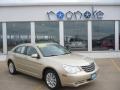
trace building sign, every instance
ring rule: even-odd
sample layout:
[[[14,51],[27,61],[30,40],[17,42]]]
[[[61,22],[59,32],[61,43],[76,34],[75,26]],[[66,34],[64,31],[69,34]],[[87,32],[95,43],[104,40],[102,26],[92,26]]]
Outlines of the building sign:
[[[74,11],[69,11],[65,12],[61,11],[56,12],[52,11],[47,12],[48,19],[51,20],[101,20],[103,17],[104,13],[101,11],[96,11],[98,10],[92,12],[88,11],[82,12],[81,11],[77,11],[73,12]]]

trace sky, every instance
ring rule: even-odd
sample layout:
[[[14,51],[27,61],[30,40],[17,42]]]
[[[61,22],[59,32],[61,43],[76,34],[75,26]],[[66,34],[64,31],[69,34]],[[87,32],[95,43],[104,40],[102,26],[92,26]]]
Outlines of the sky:
[[[108,2],[111,3],[115,3],[119,2],[120,4],[120,0],[0,0],[0,4],[5,3],[41,3],[42,2],[43,3],[50,2],[54,3],[59,2],[97,2],[104,3]]]

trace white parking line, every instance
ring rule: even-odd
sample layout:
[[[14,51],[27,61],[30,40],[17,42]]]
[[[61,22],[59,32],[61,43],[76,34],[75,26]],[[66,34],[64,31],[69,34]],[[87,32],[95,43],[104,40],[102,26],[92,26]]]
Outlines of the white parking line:
[[[43,90],[40,85],[36,87],[35,88],[34,90]]]
[[[115,60],[112,60],[112,63],[119,72],[120,72],[120,68],[115,62]]]

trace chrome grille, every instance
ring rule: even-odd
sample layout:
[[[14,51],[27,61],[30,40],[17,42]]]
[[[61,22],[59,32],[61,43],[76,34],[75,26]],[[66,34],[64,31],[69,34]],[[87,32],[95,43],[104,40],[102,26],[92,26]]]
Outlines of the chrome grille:
[[[95,64],[93,63],[89,64],[91,65],[85,66],[81,66],[82,69],[86,72],[91,72],[95,70]]]

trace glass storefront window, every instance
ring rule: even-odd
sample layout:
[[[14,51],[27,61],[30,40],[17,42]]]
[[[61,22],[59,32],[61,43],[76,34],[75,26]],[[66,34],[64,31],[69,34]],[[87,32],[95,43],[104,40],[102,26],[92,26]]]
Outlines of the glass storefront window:
[[[68,48],[72,50],[76,50],[85,51],[86,50],[87,52],[88,48],[88,38],[87,25],[87,21],[65,21],[64,24],[64,43],[67,49]]]
[[[2,23],[0,23],[0,53],[4,52],[3,51],[3,41],[2,28]]]
[[[30,22],[8,22],[7,25],[7,42],[8,50],[9,50],[15,46],[22,43],[30,43],[31,38],[30,27]]]
[[[55,42],[59,43],[59,22],[55,21],[42,21],[40,22],[35,22],[35,40],[38,44],[38,42],[42,42],[46,41]]]
[[[92,24],[92,43],[93,51],[110,50],[114,50],[115,48],[115,22],[113,21],[93,21]]]

